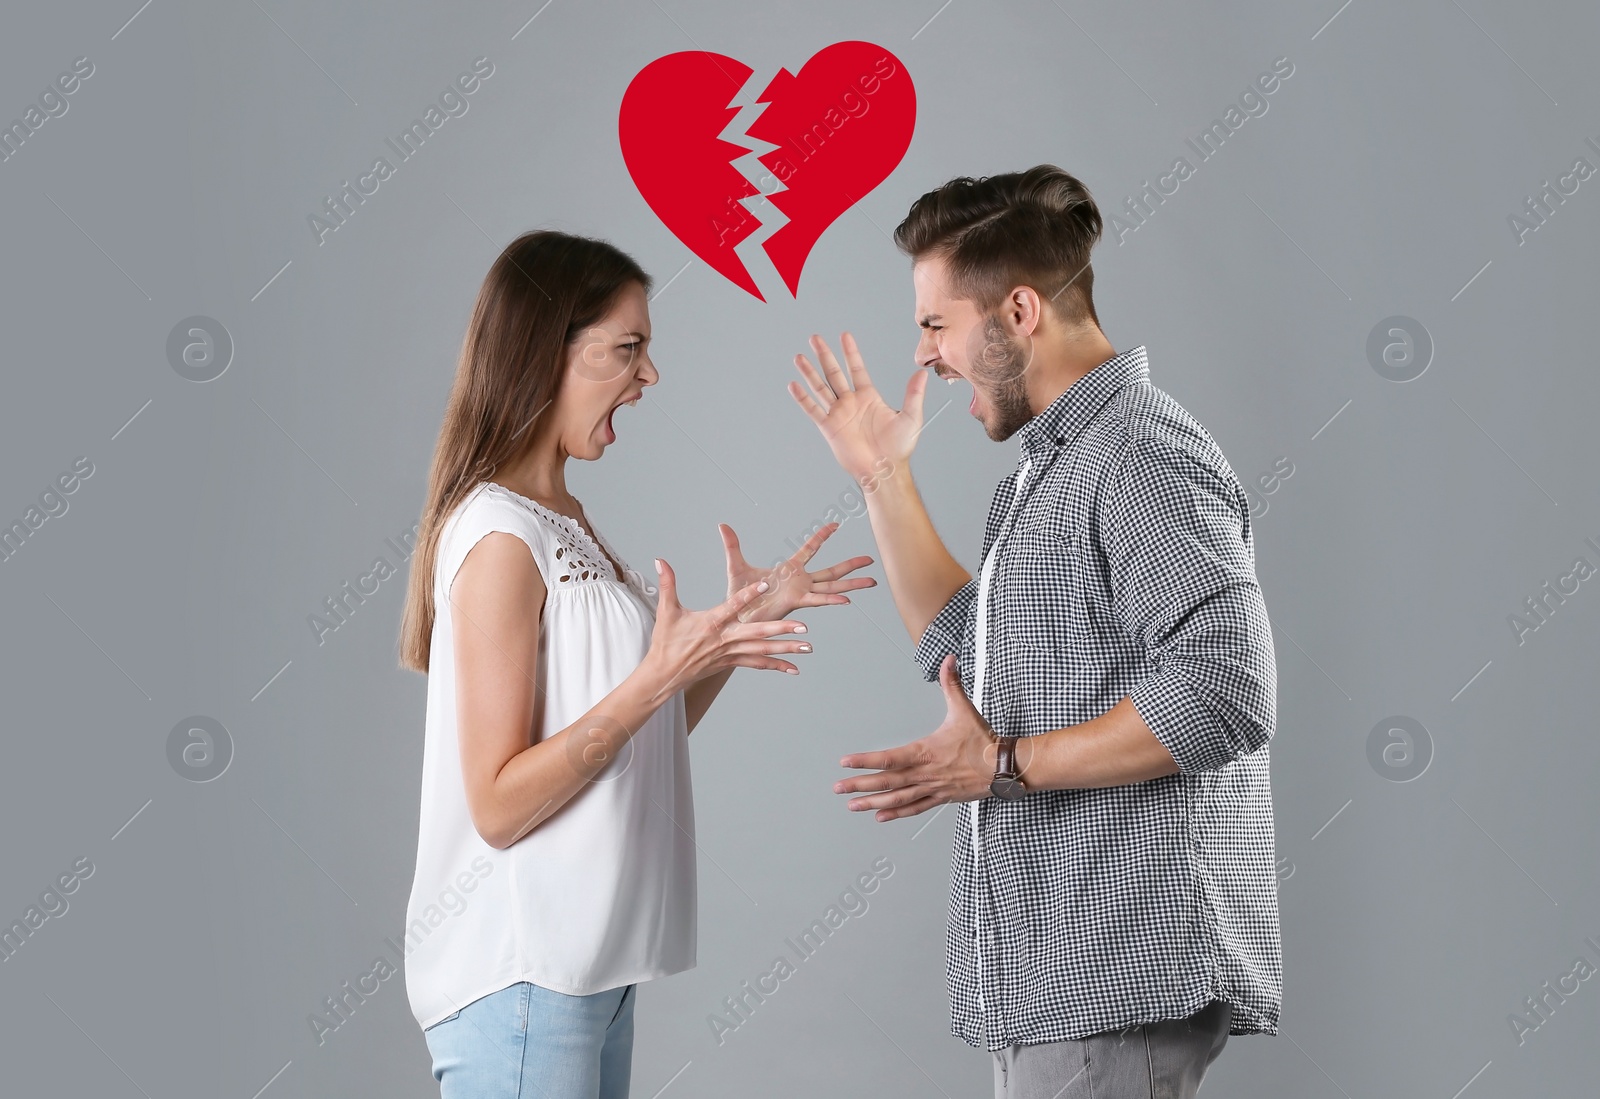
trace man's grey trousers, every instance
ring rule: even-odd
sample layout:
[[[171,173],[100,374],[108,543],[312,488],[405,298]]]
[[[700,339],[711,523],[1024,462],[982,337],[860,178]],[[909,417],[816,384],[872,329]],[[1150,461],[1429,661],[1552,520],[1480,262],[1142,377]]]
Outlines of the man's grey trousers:
[[[1015,1045],[994,1052],[995,1099],[1193,1099],[1207,1069],[1226,1043],[1231,1019],[1231,1006],[1215,999],[1192,1016],[1066,1040],[1032,1045]]]

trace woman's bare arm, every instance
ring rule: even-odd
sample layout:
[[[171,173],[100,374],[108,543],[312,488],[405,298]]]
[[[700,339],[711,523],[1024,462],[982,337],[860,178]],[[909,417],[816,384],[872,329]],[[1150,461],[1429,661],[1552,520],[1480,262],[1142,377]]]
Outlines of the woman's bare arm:
[[[494,848],[509,847],[581,792],[674,692],[708,677],[723,677],[736,666],[774,669],[788,664],[774,654],[798,652],[807,642],[772,637],[805,629],[797,620],[746,620],[745,615],[767,583],[748,585],[716,607],[703,611],[687,610],[677,599],[675,573],[663,562],[656,619],[649,651],[637,667],[615,688],[567,728],[533,742],[540,616],[547,589],[527,545],[512,533],[492,531],[470,549],[453,582],[450,598],[455,653],[458,735],[468,808],[479,834]]]
[[[532,744],[540,616],[547,591],[527,545],[510,533],[490,532],[467,555],[454,581],[450,598],[455,651],[458,735],[467,800],[475,827],[486,842],[499,850],[510,846],[567,803],[598,774],[669,695],[651,663],[642,664],[580,720],[552,735]]]
[[[704,678],[685,688],[684,693],[688,732],[692,733],[702,717],[706,714],[735,669],[728,668]]]

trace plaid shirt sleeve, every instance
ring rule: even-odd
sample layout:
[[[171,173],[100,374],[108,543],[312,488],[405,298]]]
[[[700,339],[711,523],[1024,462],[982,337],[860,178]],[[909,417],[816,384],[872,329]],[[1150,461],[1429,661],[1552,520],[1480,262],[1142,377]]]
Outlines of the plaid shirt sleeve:
[[[964,632],[978,598],[978,579],[974,578],[959,588],[925,629],[913,654],[925,681],[937,681],[940,667],[946,655],[956,653],[959,661]]]
[[[1275,730],[1276,671],[1271,632],[1248,541],[1248,504],[1231,469],[1210,463],[1203,454],[1148,435],[1131,441],[1108,481],[1101,509],[1101,538],[1109,566],[1114,610],[1125,629],[1144,647],[1155,670],[1129,690],[1130,699],[1150,729],[1172,755],[1182,773],[1212,770],[1257,750],[1269,741]]]

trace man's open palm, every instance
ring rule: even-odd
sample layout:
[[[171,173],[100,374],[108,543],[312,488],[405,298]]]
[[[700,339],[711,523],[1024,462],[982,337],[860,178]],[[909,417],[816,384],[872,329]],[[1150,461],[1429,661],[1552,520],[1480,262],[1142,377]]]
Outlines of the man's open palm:
[[[849,755],[840,760],[843,767],[858,769],[878,769],[873,773],[840,780],[833,785],[836,793],[866,793],[871,796],[853,798],[847,805],[853,811],[877,810],[875,819],[881,822],[914,815],[950,802],[976,800],[989,795],[995,764],[995,736],[980,712],[974,707],[960,683],[955,654],[947,655],[941,664],[939,681],[948,707],[944,722],[928,736],[897,748]]]
[[[789,382],[789,392],[818,427],[842,468],[860,483],[881,475],[908,460],[922,425],[925,372],[919,369],[908,382],[902,410],[890,409],[872,383],[854,338],[848,331],[841,336],[841,347],[849,367],[848,376],[824,339],[813,334],[810,342],[821,366],[821,374],[802,353],[794,359],[807,384]]]

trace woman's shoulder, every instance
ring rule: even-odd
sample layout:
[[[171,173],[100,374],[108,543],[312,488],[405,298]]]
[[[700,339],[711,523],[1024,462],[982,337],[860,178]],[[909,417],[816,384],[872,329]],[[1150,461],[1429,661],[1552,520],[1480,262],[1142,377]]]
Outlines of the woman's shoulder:
[[[490,530],[506,530],[527,537],[540,535],[542,524],[538,515],[524,505],[519,497],[493,482],[485,481],[475,486],[455,509],[441,532],[441,538],[468,537],[475,541]]]
[[[541,573],[546,570],[549,545],[549,531],[539,516],[520,503],[519,498],[492,482],[480,482],[457,506],[441,528],[437,556],[437,578],[446,590],[468,554],[477,543],[491,533],[502,532],[512,534],[526,543]]]

